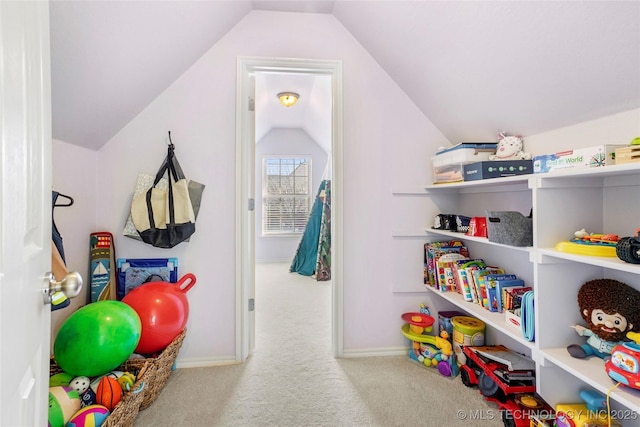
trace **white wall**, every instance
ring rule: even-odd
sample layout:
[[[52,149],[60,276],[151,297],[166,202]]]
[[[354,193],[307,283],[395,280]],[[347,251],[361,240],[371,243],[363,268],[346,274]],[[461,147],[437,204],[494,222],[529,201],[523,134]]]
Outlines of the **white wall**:
[[[57,310],[52,313],[52,346],[54,337],[63,321],[76,309],[85,303],[86,299],[89,275],[89,234],[98,231],[95,226],[96,204],[101,192],[109,187],[104,184],[117,172],[113,170],[100,172],[97,166],[97,152],[53,139],[52,154],[52,189],[75,199],[73,205],[69,207],[57,207],[52,211],[56,225],[63,239],[63,245],[67,270],[80,272],[84,281],[84,289],[79,296],[71,300],[71,304],[65,308]],[[61,198],[58,202],[65,202]]]
[[[289,129],[279,128],[270,130],[256,145],[255,158],[255,203],[255,216],[256,220],[255,225],[256,234],[255,247],[255,262],[292,262],[302,235],[290,236],[272,236],[266,237],[262,236],[262,205],[261,200],[262,182],[262,160],[264,155],[298,155],[312,158],[311,167],[312,174],[311,193],[313,203],[327,163],[328,155],[303,129]]]
[[[413,202],[399,205],[391,192],[400,189],[418,190],[431,180],[430,159],[438,146],[450,144],[389,77],[333,16],[252,11],[162,94],[117,134],[99,152],[99,184],[102,191],[96,199],[96,228],[114,232],[119,257],[179,257],[181,273],[192,272],[199,279],[188,295],[191,305],[187,336],[178,361],[193,364],[232,360],[235,353],[235,170],[235,132],[236,56],[284,57],[339,60],[343,61],[344,117],[344,347],[346,354],[362,354],[378,350],[399,349],[407,344],[399,331],[402,312],[414,310],[426,298],[424,293],[393,292],[398,283],[422,279],[422,265],[405,257],[406,247],[422,245],[420,241],[395,239],[392,234],[398,226],[423,229],[431,220],[424,215],[433,208],[425,198],[416,198],[418,208],[412,208]],[[172,130],[177,155],[188,177],[207,184],[196,231],[190,242],[169,250],[158,249],[121,236],[138,171],[154,173],[165,155],[167,130]],[[540,144],[554,145],[554,138],[541,136]],[[637,126],[622,120],[626,128],[638,135]]]
[[[436,147],[448,143],[408,98],[335,18],[329,15],[295,14],[272,12],[252,11],[182,76],[104,146],[99,153],[101,166],[110,171],[118,170],[106,184],[105,194],[97,202],[97,226],[115,233],[119,257],[179,257],[180,273],[193,272],[199,280],[188,294],[191,306],[188,334],[180,354],[181,362],[204,363],[233,359],[235,352],[235,148],[236,61],[238,56],[287,57],[343,60],[344,110],[344,250],[345,324],[344,347],[347,351],[403,346],[403,339],[398,332],[400,314],[419,304],[420,296],[396,297],[391,292],[393,266],[389,265],[391,230],[390,189],[394,181],[424,183],[428,175],[427,162]],[[158,249],[120,236],[137,173],[141,171],[154,172],[165,155],[166,133],[172,131],[177,155],[188,177],[207,184],[196,231],[190,242],[169,250]]]

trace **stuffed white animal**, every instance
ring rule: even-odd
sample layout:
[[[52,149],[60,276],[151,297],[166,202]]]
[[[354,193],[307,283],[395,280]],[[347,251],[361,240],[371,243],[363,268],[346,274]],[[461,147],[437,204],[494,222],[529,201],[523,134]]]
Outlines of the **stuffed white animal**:
[[[503,132],[499,134],[499,139],[495,155],[489,155],[489,160],[527,160],[531,159],[531,154],[524,152],[523,138],[519,136],[508,136]]]

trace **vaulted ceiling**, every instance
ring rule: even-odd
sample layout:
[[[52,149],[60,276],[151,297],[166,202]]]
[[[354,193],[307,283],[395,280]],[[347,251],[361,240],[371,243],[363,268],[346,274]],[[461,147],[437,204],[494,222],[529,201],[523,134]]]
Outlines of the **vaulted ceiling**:
[[[53,138],[96,150],[103,145],[250,12],[254,9],[333,14],[432,122],[452,142],[495,139],[500,130],[529,135],[640,107],[640,1],[357,1],[347,0],[325,1],[79,1],[53,0],[50,7],[53,123]],[[290,119],[274,115],[272,120],[267,120],[257,132],[265,132],[271,127],[308,127],[308,114],[289,115]],[[265,84],[284,85],[275,78],[265,80]],[[307,124],[294,120],[294,116],[307,117]],[[314,84],[300,81],[301,91]]]

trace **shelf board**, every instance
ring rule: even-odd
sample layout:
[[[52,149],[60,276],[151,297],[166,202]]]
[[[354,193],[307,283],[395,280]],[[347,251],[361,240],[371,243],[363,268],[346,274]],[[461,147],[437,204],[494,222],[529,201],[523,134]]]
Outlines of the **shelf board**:
[[[535,349],[535,343],[525,340],[522,335],[518,333],[518,330],[509,326],[506,322],[506,318],[504,313],[491,312],[476,304],[471,302],[465,301],[463,297],[456,292],[442,292],[432,287],[426,286],[427,289],[439,297],[448,301],[473,316],[483,321],[486,325],[496,329],[507,335],[516,341],[531,349]]]
[[[427,192],[449,192],[453,190],[457,191],[462,189],[469,188],[491,187],[498,186],[504,186],[508,184],[520,184],[518,185],[528,184],[529,178],[533,175],[529,174],[530,175],[522,175],[507,177],[471,181],[467,181],[450,183],[444,183],[425,185],[424,187]]]
[[[541,349],[539,354],[551,362],[584,382],[602,393],[606,395],[615,383],[606,373],[603,360],[597,357],[592,357],[588,359],[577,359],[570,356],[565,348]],[[611,392],[610,397],[626,407],[640,413],[640,390],[620,386]]]
[[[628,164],[613,165],[600,167],[584,168],[565,168],[559,169],[543,174],[535,174],[532,176],[544,178],[558,179],[577,177],[598,177],[619,176],[640,174],[640,163],[626,163]]]
[[[520,247],[502,244],[489,241],[487,237],[481,237],[469,236],[463,233],[455,232],[445,230],[427,229],[424,231],[429,234],[434,234],[448,237],[451,240],[463,240],[477,242],[488,245],[502,247],[524,252],[530,252],[534,249],[531,247]]]
[[[552,248],[541,248],[537,250],[539,254],[559,259],[603,267],[615,270],[628,272],[638,274],[640,274],[640,265],[627,263],[617,258],[611,257],[601,257],[580,255],[557,251]]]

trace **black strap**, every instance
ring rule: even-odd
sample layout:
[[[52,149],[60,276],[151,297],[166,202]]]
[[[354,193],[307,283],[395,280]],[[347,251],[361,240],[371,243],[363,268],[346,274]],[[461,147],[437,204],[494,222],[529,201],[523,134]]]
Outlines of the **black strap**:
[[[168,199],[169,207],[169,223],[171,224],[175,223],[174,200],[173,194],[172,177],[175,183],[180,179],[184,179],[184,174],[174,154],[174,146],[171,142],[168,146],[167,155],[156,175],[153,186],[146,192],[146,201],[150,228],[155,228],[155,222],[153,216],[153,211],[151,201],[152,191],[164,176],[167,172],[168,180],[168,191],[169,195]]]

